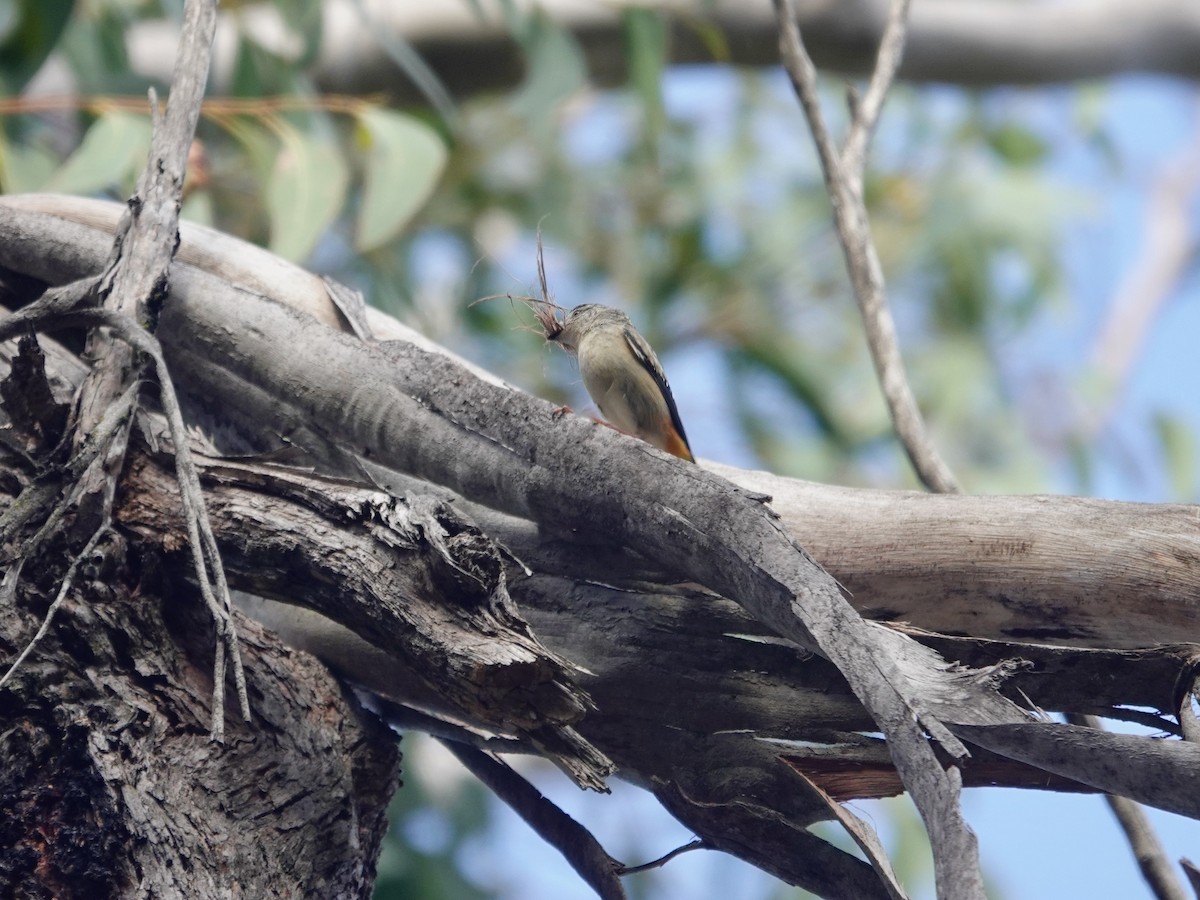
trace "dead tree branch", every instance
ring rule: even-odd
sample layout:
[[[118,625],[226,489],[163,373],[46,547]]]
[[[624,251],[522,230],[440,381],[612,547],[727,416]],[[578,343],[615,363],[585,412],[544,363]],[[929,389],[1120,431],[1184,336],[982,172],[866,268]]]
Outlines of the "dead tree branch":
[[[1106,794],[1105,799],[1125,837],[1133,853],[1147,885],[1157,900],[1191,900],[1166,854],[1165,849],[1155,832],[1147,817],[1138,804],[1122,796]],[[1072,714],[1067,716],[1067,722],[1103,731],[1103,724],[1097,716],[1082,714]]]
[[[899,347],[894,319],[888,307],[882,269],[870,232],[862,189],[866,149],[886,93],[901,57],[908,0],[895,0],[866,97],[853,111],[849,135],[842,153],[837,151],[820,107],[816,70],[805,49],[790,0],[775,0],[780,30],[780,48],[784,64],[813,133],[833,209],[835,225],[859,307],[870,352],[896,433],[919,478],[931,491],[958,492],[958,483],[932,442],[910,386]]]
[[[468,509],[531,568],[510,571],[514,594],[551,652],[580,665],[579,681],[599,708],[578,722],[579,734],[656,795],[710,844],[829,896],[887,896],[871,869],[806,833],[807,824],[830,814],[793,768],[837,798],[878,785],[889,765],[891,792],[902,786],[882,740],[864,743],[862,733],[877,727],[829,661],[797,651],[796,638],[812,644],[774,602],[800,582],[805,603],[826,589],[772,555],[769,541],[782,541],[795,567],[793,535],[820,542],[841,565],[861,567],[856,601],[893,619],[894,583],[933,597],[966,590],[996,633],[1014,638],[1022,597],[1041,608],[1076,590],[1079,605],[1056,610],[1054,641],[1101,642],[1105,627],[1119,647],[1120,616],[1088,620],[1088,603],[1122,578],[1129,604],[1159,604],[1138,628],[1153,643],[1194,638],[1200,626],[1194,615],[1195,508],[1139,506],[1062,498],[980,498],[839,490],[740,472],[747,489],[734,491],[694,466],[682,472],[652,450],[488,382],[439,356],[404,346],[363,344],[211,273],[178,261],[159,333],[192,410],[274,446],[301,445],[348,473],[341,445],[372,461],[417,473],[403,477]],[[1145,739],[1122,743],[1015,716],[996,694],[997,680],[1007,675],[1012,697],[1049,709],[1126,703],[1174,712],[1176,687],[1195,664],[1187,648],[1120,653],[924,637],[945,659],[971,666],[948,679],[937,658],[883,636],[901,677],[934,675],[919,697],[924,724],[958,733],[974,745],[970,760],[957,759],[965,782],[1013,779],[1062,770],[1054,785],[1124,791],[1175,809],[1192,791],[1186,752]],[[106,232],[28,208],[54,199],[4,198],[0,226],[0,263],[36,278],[62,279],[85,273],[102,261]],[[775,586],[724,554],[725,526],[760,542],[741,554],[775,568]],[[258,283],[283,300],[330,304],[318,280],[311,295],[283,269]],[[374,690],[372,677],[390,673],[373,657],[345,648],[324,656]],[[1144,758],[1176,779],[1170,792],[1127,778],[1113,759]],[[847,777],[779,740],[821,745],[859,767]],[[688,689],[679,679],[707,666],[705,704],[680,704]],[[928,539],[929,567],[905,566],[907,548]],[[1129,574],[1125,555],[1153,557],[1155,570]],[[939,768],[954,760],[921,737],[922,748]],[[648,576],[667,586],[656,599],[638,592]],[[185,238],[211,248],[211,233],[188,229]],[[769,490],[781,519],[763,513],[762,495]],[[867,525],[877,519],[892,522],[890,539]],[[1066,763],[1050,737],[1068,737]],[[720,596],[735,596],[756,614],[752,617]],[[39,244],[35,234],[42,225],[56,240]],[[860,559],[863,541],[876,543],[867,563]],[[372,330],[387,337],[390,326],[373,319]],[[1022,759],[1021,771],[991,766]],[[767,687],[756,672],[781,678]],[[1038,612],[1023,625],[1049,621]]]

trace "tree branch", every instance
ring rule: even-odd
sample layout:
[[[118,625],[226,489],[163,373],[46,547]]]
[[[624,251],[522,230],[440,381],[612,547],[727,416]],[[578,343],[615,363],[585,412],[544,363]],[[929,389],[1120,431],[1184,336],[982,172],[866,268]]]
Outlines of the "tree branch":
[[[1158,315],[1175,293],[1190,264],[1197,258],[1198,247],[1191,229],[1191,212],[1200,184],[1200,128],[1193,139],[1158,172],[1149,190],[1141,225],[1142,245],[1139,255],[1122,277],[1110,300],[1105,320],[1098,331],[1089,354],[1090,371],[1101,379],[1104,395],[1094,408],[1082,410],[1076,423],[1079,440],[1090,441],[1106,427]]]
[[[312,446],[317,454],[350,433],[359,453],[448,481],[459,494],[509,511],[481,517],[530,562],[556,557],[585,579],[590,559],[634,560],[628,549],[571,547],[560,536],[605,541],[625,528],[641,529],[628,542],[651,557],[638,574],[657,572],[673,583],[690,573],[743,600],[764,584],[722,558],[710,535],[746,508],[762,517],[761,496],[770,490],[784,519],[757,533],[779,537],[785,525],[806,539],[824,540],[883,594],[907,578],[914,594],[941,597],[961,588],[995,611],[994,626],[1003,634],[1026,596],[1042,596],[1041,607],[1075,589],[1081,606],[1055,612],[1053,641],[1076,627],[1071,615],[1087,615],[1086,602],[1120,578],[1139,605],[1165,603],[1146,617],[1144,632],[1185,639],[1197,628],[1194,617],[1155,632],[1150,620],[1192,608],[1194,509],[1049,498],[932,497],[900,492],[854,492],[740,472],[749,489],[726,500],[695,466],[677,486],[674,466],[650,449],[571,417],[554,419],[550,408],[510,391],[480,385],[464,370],[405,347],[371,347],[274,307],[274,303],[179,262],[172,270],[172,296],[161,330],[191,403],[206,401],[260,439]],[[710,593],[686,584],[667,590],[657,605],[626,589],[591,595],[602,587],[526,576],[519,584],[521,605],[532,610],[539,583],[548,594],[532,625],[555,648],[587,670],[581,677],[603,711],[583,718],[579,733],[605,750],[710,842],[784,877],[836,896],[880,896],[868,867],[805,837],[805,824],[828,813],[779,760],[779,747],[762,737],[823,741],[836,749],[848,744],[843,733],[875,728],[828,662],[798,658],[796,647]],[[1192,657],[1166,652],[1120,654],[1002,645],[967,656],[963,645],[942,641],[972,666],[985,667],[1018,655],[1032,666],[1012,674],[1013,686],[1047,709],[1045,691],[1087,670],[1070,702],[1096,703],[1118,687],[1138,704],[1174,710],[1174,688]],[[0,223],[0,262],[36,277],[66,277],[103,259],[104,235],[27,207],[55,199],[5,198]],[[986,669],[945,683],[950,694],[929,698],[933,715],[967,735],[955,720],[1004,720]],[[678,702],[687,689],[666,677],[630,679],[631,666],[652,664],[680,676],[703,662],[721,670],[703,710]],[[767,699],[731,660],[753,660],[747,672],[786,671],[817,686],[805,693],[786,680]],[[617,631],[643,613],[662,617],[645,626],[660,642],[680,637],[675,653],[643,651],[645,631]],[[305,287],[283,270],[260,283],[284,300],[304,300]],[[1016,748],[1034,745],[992,728],[969,737],[1019,759]],[[929,570],[913,573],[904,552],[929,540]],[[635,719],[649,746],[620,738],[621,719]],[[896,657],[908,672],[928,673],[931,657]],[[840,735],[831,733],[828,706],[804,706],[810,700],[842,709]],[[1045,743],[1026,754],[1034,767],[1047,767]],[[794,515],[798,496],[829,505]],[[991,532],[992,510],[1011,516],[1005,530]],[[210,232],[188,229],[185,238],[211,247]],[[876,555],[857,561],[863,539],[877,542]],[[1104,790],[1123,784],[1120,771],[1105,770]],[[590,578],[608,584],[626,570],[610,568]],[[890,539],[866,526],[880,518],[891,523]],[[1141,557],[1152,559],[1153,571],[1124,572]],[[36,242],[38,222],[56,237],[48,246]],[[1033,734],[1055,734],[1064,727],[1039,721]],[[288,359],[279,348],[304,346],[304,359]],[[1116,553],[1109,566],[1110,545],[1131,548],[1129,560]],[[740,518],[732,523],[744,539],[754,531]],[[1167,557],[1180,560],[1166,580],[1161,573]],[[1098,641],[1098,630],[1079,629],[1077,639]],[[700,623],[712,631],[708,645],[694,634]],[[854,587],[857,601],[870,606],[875,598]],[[1141,752],[1141,743],[1104,752]],[[430,443],[406,444],[405,431]],[[453,460],[443,450],[451,439],[457,448]],[[1025,568],[1040,557],[1045,573]],[[648,732],[647,717],[665,727]],[[590,616],[584,625],[563,614]]]
[[[589,831],[548,800],[532,785],[499,759],[473,747],[450,740],[441,740],[442,744],[476,777],[514,810],[535,832],[561,853],[571,866],[602,900],[625,900],[627,895],[618,876],[619,862],[611,857]]]
[[[871,356],[896,433],[920,480],[935,492],[958,492],[958,484],[930,438],[907,379],[894,321],[887,305],[883,273],[871,236],[862,191],[863,167],[867,143],[902,51],[906,0],[896,0],[868,94],[855,112],[844,153],[838,155],[822,115],[814,65],[805,50],[790,0],[775,0],[780,30],[780,49],[784,64],[814,136],[833,209],[835,225],[859,307]]]
[[[1189,896],[1167,857],[1165,849],[1159,840],[1147,817],[1138,804],[1121,796],[1106,793],[1105,798],[1134,855],[1142,874],[1153,894],[1159,900],[1190,900]],[[1092,715],[1069,715],[1066,721],[1089,728],[1104,730],[1100,719]]]
[[[1200,15],[1190,0],[1074,0],[1018,6],[1003,0],[923,0],[914,7],[908,51],[898,74],[908,80],[975,86],[1060,83],[1132,72],[1150,72],[1200,80]],[[503,17],[478,13],[475,7],[445,0],[413,6],[374,0],[328,0],[324,5],[324,38],[313,76],[322,90],[360,94],[385,90],[402,103],[425,104],[427,95],[388,55],[388,40],[403,40],[423,59],[441,84],[458,97],[517,86],[526,75],[523,55]],[[659,5],[667,20],[671,63],[711,63],[715,57],[711,34],[720,35],[724,60],[741,67],[774,67],[777,25],[768,2],[679,0]],[[853,75],[870,72],[887,17],[879,0],[800,3],[799,18],[819,66]],[[568,30],[582,49],[592,81],[604,87],[626,83],[629,57],[622,36],[622,5],[581,5],[564,0],[543,0],[537,6],[557,25]],[[171,22],[138,23],[128,33],[127,44],[135,72],[165,82],[174,57]],[[290,25],[273,5],[262,4],[240,11],[239,26],[265,46],[280,46],[291,40]],[[219,47],[216,91],[228,93],[235,52],[232,27]],[[370,13],[371,28],[364,27],[358,9],[361,2]],[[51,81],[44,89],[61,92],[72,88]]]
[[[367,645],[353,648],[372,688],[388,698],[498,735],[523,739],[557,763],[580,785],[601,791],[612,764],[572,728],[594,704],[574,682],[571,665],[546,649],[531,633],[509,600],[499,549],[453,509],[418,496],[395,500],[381,493],[278,467],[209,459],[204,468],[211,515],[220,522],[221,550],[240,590],[272,598],[303,598],[305,604],[353,630]],[[164,471],[144,458],[138,458],[126,483],[118,520],[170,557],[179,528]]]

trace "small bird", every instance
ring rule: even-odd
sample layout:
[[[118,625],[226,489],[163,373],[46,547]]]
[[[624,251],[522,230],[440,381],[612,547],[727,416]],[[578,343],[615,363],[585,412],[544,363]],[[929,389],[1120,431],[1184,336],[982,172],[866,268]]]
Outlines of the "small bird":
[[[655,353],[624,312],[600,304],[584,304],[569,310],[561,324],[555,317],[538,315],[546,331],[546,337],[577,357],[584,386],[604,417],[615,427],[675,456],[694,462],[669,384]]]

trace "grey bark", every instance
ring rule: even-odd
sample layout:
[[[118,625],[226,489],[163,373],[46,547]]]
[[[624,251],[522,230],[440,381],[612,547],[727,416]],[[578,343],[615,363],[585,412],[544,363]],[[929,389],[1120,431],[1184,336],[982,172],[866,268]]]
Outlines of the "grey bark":
[[[0,894],[28,898],[326,896],[369,897],[389,799],[397,783],[399,757],[395,738],[311,657],[288,650],[252,622],[243,621],[241,633],[254,709],[253,724],[233,718],[223,746],[209,741],[207,723],[211,702],[212,628],[195,597],[177,581],[164,580],[153,554],[125,554],[125,539],[116,536],[90,564],[54,628],[0,696],[0,752],[5,760],[0,781]],[[0,618],[0,654],[10,660],[37,627],[46,606],[46,585],[62,568],[50,566]]]
[[[837,798],[895,792],[902,785],[884,744],[856,733],[876,728],[835,667],[784,638],[714,592],[680,579],[681,567],[740,599],[756,586],[699,567],[667,537],[639,544],[643,557],[600,539],[631,527],[615,513],[654,515],[604,480],[604,474],[579,464],[579,446],[618,472],[632,453],[639,467],[674,477],[656,454],[585,422],[554,419],[535,402],[492,386],[481,403],[472,375],[421,354],[419,370],[434,376],[412,406],[400,398],[421,435],[451,434],[457,453],[417,445],[406,451],[415,470],[442,478],[473,501],[454,500],[488,535],[505,542],[531,571],[509,562],[512,594],[551,653],[581,667],[576,680],[597,705],[573,727],[632,780],[648,787],[709,843],[828,896],[883,896],[885,890],[865,865],[820,843],[803,829],[830,811],[795,772]],[[907,672],[934,675],[917,690],[939,719],[973,743],[971,760],[959,760],[967,783],[1050,784],[1062,789],[1100,789],[1170,804],[1112,761],[1143,748],[1073,735],[1050,723],[1007,724],[988,666],[1011,673],[1006,695],[1048,709],[1101,712],[1126,703],[1173,713],[1196,661],[1189,646],[1117,653],[1116,647],[1196,640],[1197,531],[1194,509],[1049,498],[970,498],[824,488],[757,473],[733,473],[751,492],[770,491],[781,526],[810,546],[836,577],[856,579],[855,602],[922,625],[922,616],[971,638],[922,637],[946,657],[982,671],[950,682],[921,650]],[[352,366],[377,358],[388,364],[417,357],[411,348],[371,348],[289,315],[273,323],[255,308],[263,299],[234,289],[240,305],[222,312],[222,282],[181,262],[174,267],[164,334],[182,383],[201,386],[210,425],[215,412],[232,431],[311,446],[334,466],[348,464],[332,444],[355,432],[358,452],[395,463],[392,424],[361,398],[364,383],[398,394],[396,375],[368,380]],[[58,204],[77,218],[103,218],[101,206],[7,197],[0,226],[0,264],[34,277],[63,282],[87,273],[106,233],[32,210]],[[440,712],[439,703],[409,693],[414,668],[391,640],[379,647],[380,632],[352,614],[335,612],[351,629],[339,640],[300,624],[291,636],[375,691]],[[556,513],[557,481],[530,482],[529,469],[554,467],[562,459],[573,477],[588,476],[593,517]],[[1043,619],[1039,606],[1065,598],[1054,614],[1055,639],[1110,647],[1094,650],[979,640],[1025,633]],[[1197,777],[1186,750],[1171,746],[1144,757],[1187,786]],[[319,305],[324,288],[297,278],[259,278],[264,290],[286,282],[286,299]],[[497,723],[459,707],[456,726],[495,748]],[[342,418],[289,413],[286,405],[327,390]],[[270,343],[312,352],[305,372],[281,377]],[[673,499],[666,531],[689,527],[704,515]],[[455,496],[444,487],[396,475],[398,492],[420,485],[442,499]],[[252,527],[244,520],[216,524],[224,542]],[[684,468],[688,493],[704,490],[703,473]],[[506,738],[529,751],[546,752],[511,728]],[[513,412],[511,431],[496,432],[495,416]],[[550,432],[545,444],[526,442],[528,429]],[[171,534],[168,521],[133,534]],[[1132,639],[1120,614],[1140,622]],[[638,486],[637,492],[662,498],[662,488]],[[1136,618],[1137,604],[1147,604],[1155,614]],[[319,596],[292,598],[321,608]],[[312,359],[330,365],[315,378]],[[349,386],[339,394],[338,378],[349,373]],[[540,529],[514,511],[541,518]],[[958,619],[943,609],[953,597]],[[209,479],[215,499],[224,487]],[[1093,603],[1107,612],[1092,620]],[[620,491],[635,491],[632,475]]]

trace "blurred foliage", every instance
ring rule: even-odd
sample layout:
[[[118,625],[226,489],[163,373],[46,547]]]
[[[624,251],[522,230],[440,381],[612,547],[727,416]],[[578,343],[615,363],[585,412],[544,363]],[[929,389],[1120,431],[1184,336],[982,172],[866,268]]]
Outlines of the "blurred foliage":
[[[723,70],[668,73],[668,32],[658,12],[638,8],[624,12],[629,90],[598,93],[587,88],[582,54],[573,37],[544,15],[501,4],[507,27],[528,58],[527,78],[511,95],[474,99],[458,109],[428,84],[440,114],[389,109],[376,98],[321,97],[305,72],[321,43],[319,2],[278,0],[293,39],[273,48],[242,27],[233,65],[232,97],[211,98],[199,128],[206,177],[191,182],[185,213],[362,287],[374,301],[536,393],[587,408],[567,360],[543,352],[520,308],[498,300],[469,307],[477,297],[533,292],[534,230],[544,229],[552,291],[561,303],[608,302],[628,308],[668,362],[693,356],[715,373],[694,389],[676,377],[676,392],[698,453],[757,461],[777,471],[851,483],[912,483],[878,396],[829,220],[826,196],[794,99],[781,78]],[[952,464],[966,472],[1018,472],[1020,488],[1038,485],[1037,454],[1003,392],[988,346],[993,334],[1021,329],[1059,289],[1058,233],[1066,213],[1084,202],[1047,182],[1040,165],[1052,151],[1046,137],[975,102],[962,103],[949,118],[928,116],[919,94],[900,89],[890,107],[866,190],[919,398],[944,435],[970,435],[945,447]],[[0,183],[6,191],[50,190],[127,195],[144,156],[149,126],[122,40],[131,22],[161,14],[158,4],[128,0],[83,2],[56,41],[88,92],[73,109],[5,117],[0,135]],[[399,41],[388,49],[406,75],[427,84],[430,75]],[[48,8],[34,17],[45,32],[56,21]],[[29,66],[46,48],[30,43]]]
[[[598,92],[587,86],[583,55],[572,36],[541,13],[495,4],[527,60],[526,81],[511,93],[454,103],[408,44],[385,38],[397,75],[419,83],[431,108],[398,111],[376,97],[321,97],[306,71],[322,43],[319,0],[273,0],[291,31],[287,47],[267,46],[236,15],[249,4],[227,2],[239,30],[229,97],[212,97],[202,118],[184,213],[362,288],[375,303],[507,378],[549,399],[590,408],[569,362],[529,331],[532,320],[518,303],[480,297],[534,292],[536,231],[543,230],[551,291],[559,303],[606,302],[627,308],[663,358],[697,453],[804,477],[850,484],[915,485],[889,428],[830,221],[827,196],[796,102],[780,73],[741,73],[719,64],[682,71],[667,68],[669,31],[656,10],[627,9],[622,21],[629,75],[626,89]],[[1044,490],[1065,469],[1085,489],[1095,469],[1094,442],[1064,398],[1073,386],[1015,379],[1002,363],[1006,349],[1065,302],[1062,243],[1068,224],[1094,210],[1096,198],[1055,178],[1058,130],[1022,113],[1019,92],[982,93],[897,87],[875,140],[866,194],[913,385],[942,449],[970,490]],[[0,0],[0,87],[15,98],[55,50],[82,92],[65,103],[10,103],[0,121],[0,186],[5,192],[51,190],[125,197],[132,190],[150,139],[144,80],[131,72],[125,38],[134,22],[181,15],[182,0]],[[440,798],[411,760],[392,812],[395,836],[380,863],[379,897],[483,897],[485,892],[458,873],[463,843],[487,826],[487,807],[475,788]],[[1196,496],[1196,436],[1176,415],[1163,410],[1153,422],[1158,451],[1177,497]],[[1086,150],[1114,172],[1122,160],[1104,125],[1104,89],[1089,85],[1062,101]],[[690,23],[721,61],[725,37],[702,22]],[[841,85],[829,83],[825,105],[835,118],[842,107]]]
[[[405,760],[404,784],[394,797],[389,808],[390,837],[385,842],[377,868],[374,900],[413,900],[417,898],[452,898],[456,900],[484,900],[492,895],[463,874],[462,856],[469,851],[470,844],[485,834],[491,819],[487,791],[446,753],[435,754],[432,740],[422,735],[407,735],[404,740]]]

